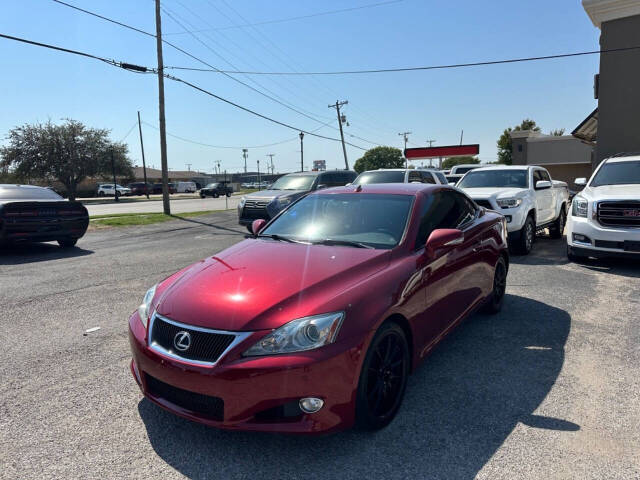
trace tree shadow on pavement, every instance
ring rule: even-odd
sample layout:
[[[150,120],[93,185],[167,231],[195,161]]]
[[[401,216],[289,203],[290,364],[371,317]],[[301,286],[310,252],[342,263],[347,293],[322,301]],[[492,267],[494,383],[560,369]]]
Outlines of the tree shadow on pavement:
[[[185,217],[180,216],[180,214],[173,214],[170,216],[177,220],[180,220],[186,222],[198,224],[203,226],[210,227],[217,230],[227,231],[233,234],[240,234],[245,235],[247,232],[238,228],[230,228],[222,226],[212,222],[206,222],[201,220],[197,220],[193,218]]]
[[[78,247],[68,248],[60,248],[57,243],[22,243],[20,244],[8,245],[0,246],[0,265],[15,265],[75,257],[90,255],[94,251],[83,249]]]
[[[138,408],[153,448],[164,461],[189,478],[390,478],[473,479],[520,422],[531,427],[571,432],[580,428],[570,421],[534,415],[535,411],[552,388],[564,362],[564,347],[572,321],[566,312],[537,301],[513,295],[507,295],[502,313],[494,316],[476,315],[462,325],[442,342],[410,379],[404,404],[396,419],[384,430],[373,433],[350,431],[328,436],[307,437],[219,431],[176,417],[146,400],[140,401]]]

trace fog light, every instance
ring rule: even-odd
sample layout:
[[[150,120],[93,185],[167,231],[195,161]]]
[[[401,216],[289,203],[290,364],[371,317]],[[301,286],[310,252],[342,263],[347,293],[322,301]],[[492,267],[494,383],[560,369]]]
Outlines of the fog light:
[[[507,215],[505,216],[506,218],[507,223],[511,223],[512,219],[512,216],[511,215]]]
[[[301,410],[306,413],[315,413],[323,407],[324,403],[322,399],[318,398],[310,397],[300,399],[299,404]]]
[[[590,238],[586,236],[581,234],[573,233],[573,241],[585,244],[591,245],[591,240]]]

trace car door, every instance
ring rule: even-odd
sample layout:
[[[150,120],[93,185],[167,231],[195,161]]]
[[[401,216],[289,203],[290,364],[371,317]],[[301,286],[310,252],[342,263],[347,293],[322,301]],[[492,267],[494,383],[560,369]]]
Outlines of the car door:
[[[442,190],[429,195],[421,210],[419,230],[415,246],[423,246],[433,230],[440,228],[460,228],[465,234],[463,243],[440,253],[435,258],[420,266],[422,270],[422,283],[424,291],[424,312],[421,316],[419,332],[421,342],[426,350],[439,339],[477,300],[482,291],[474,284],[479,281],[477,269],[475,265],[479,258],[480,240],[477,236],[477,212],[472,204],[465,204],[462,194],[451,190]]]
[[[542,224],[553,220],[553,215],[554,211],[553,206],[553,196],[551,188],[541,189],[537,189],[537,182],[545,180],[543,176],[543,171],[540,169],[533,169],[533,181],[532,185],[534,189],[536,200],[537,223]]]

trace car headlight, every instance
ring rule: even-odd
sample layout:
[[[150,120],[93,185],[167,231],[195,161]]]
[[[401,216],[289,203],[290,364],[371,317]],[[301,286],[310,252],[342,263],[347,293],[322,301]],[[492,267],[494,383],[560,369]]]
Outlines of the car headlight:
[[[502,208],[513,208],[517,207],[522,203],[522,199],[520,198],[507,198],[503,199],[497,199],[496,201],[498,205]]]
[[[572,215],[578,217],[587,217],[588,209],[588,201],[583,197],[576,195],[572,202]]]
[[[239,208],[241,208],[241,210],[244,206],[246,201],[246,197],[242,196],[239,202]]]
[[[157,285],[153,285],[146,293],[141,304],[138,308],[138,313],[141,321],[145,328],[147,328],[149,321],[150,313],[150,307],[156,291]]]
[[[301,318],[291,321],[268,334],[243,353],[244,356],[253,356],[279,354],[311,350],[334,342],[344,318],[344,311]]]

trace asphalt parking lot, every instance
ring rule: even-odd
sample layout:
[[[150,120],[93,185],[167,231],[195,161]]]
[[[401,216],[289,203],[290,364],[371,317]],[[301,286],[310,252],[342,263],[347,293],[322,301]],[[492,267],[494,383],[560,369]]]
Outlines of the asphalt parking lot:
[[[396,420],[386,429],[373,434],[351,431],[323,437],[302,437],[219,431],[175,417],[143,399],[129,372],[128,318],[148,287],[180,268],[241,240],[246,230],[236,224],[235,211],[153,225],[91,232],[78,242],[78,248],[65,251],[52,244],[16,247],[0,253],[0,478],[331,478],[511,479],[568,478],[640,479],[640,264],[616,261],[567,264],[563,241],[540,238],[528,257],[512,257],[504,309],[498,316],[475,315],[447,338],[411,378],[403,406]],[[84,336],[83,332],[93,327],[101,328]]]

